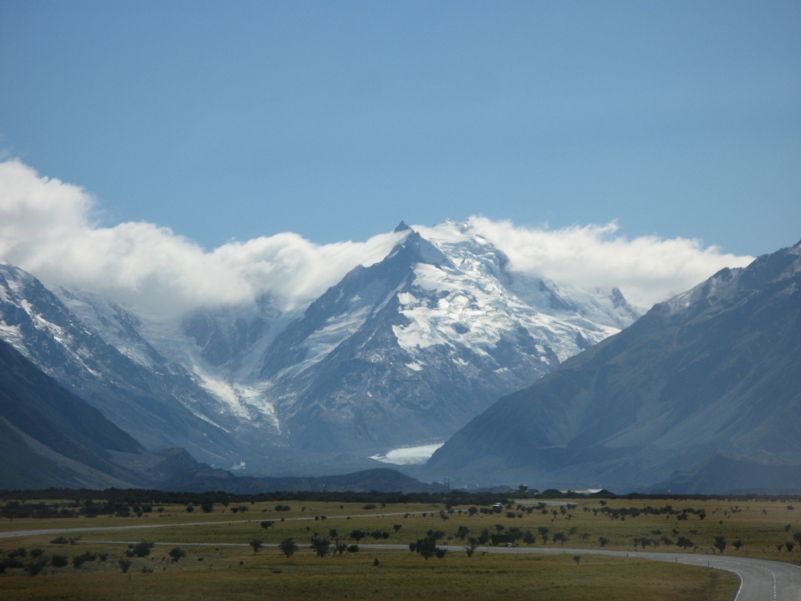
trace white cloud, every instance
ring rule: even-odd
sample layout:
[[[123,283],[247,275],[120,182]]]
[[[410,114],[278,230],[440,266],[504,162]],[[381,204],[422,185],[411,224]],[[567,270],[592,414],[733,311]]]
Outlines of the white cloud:
[[[358,264],[371,264],[386,255],[400,236],[394,234],[381,234],[366,241],[317,245],[291,232],[240,242],[232,242],[207,252],[198,245],[166,228],[143,222],[130,222],[111,227],[98,227],[92,219],[93,198],[80,187],[37,174],[32,168],[16,160],[0,162],[0,261],[17,265],[35,274],[48,284],[72,286],[107,296],[143,314],[156,317],[170,317],[199,307],[247,301],[262,293],[271,294],[285,308],[304,304],[320,294]]]
[[[471,217],[467,223],[471,231],[484,237],[499,248],[510,258],[510,270],[541,276],[580,287],[619,287],[630,301],[642,307],[664,300],[699,283],[723,267],[737,267],[746,265],[752,261],[752,257],[722,253],[716,246],[705,246],[698,240],[682,238],[667,239],[651,236],[628,238],[620,233],[617,223],[577,226],[558,229],[519,227],[508,221],[495,222],[482,217]]]
[[[269,293],[284,307],[301,306],[316,297],[358,264],[368,265],[382,259],[401,236],[393,233],[380,234],[365,241],[317,245],[292,232],[225,244],[209,252],[171,230],[144,222],[129,222],[101,228],[92,217],[96,202],[83,188],[41,175],[17,159],[0,162],[0,261],[17,265],[42,278],[47,284],[71,286],[105,295],[143,314],[158,317],[174,316],[199,307],[249,301],[262,293]],[[495,222],[479,217],[471,217],[467,228],[494,243],[509,256],[511,269],[581,286],[619,286],[635,303],[649,304],[694,285],[721,267],[747,264],[750,258],[724,254],[695,240],[648,237],[625,238],[614,224],[555,229],[518,227],[509,222]]]

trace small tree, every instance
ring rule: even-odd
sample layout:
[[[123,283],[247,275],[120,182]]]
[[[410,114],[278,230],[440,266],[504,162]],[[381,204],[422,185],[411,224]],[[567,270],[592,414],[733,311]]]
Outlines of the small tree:
[[[549,528],[547,527],[542,526],[537,529],[542,539],[544,544],[547,544],[548,540],[548,538]]]
[[[313,549],[318,557],[324,557],[328,554],[331,544],[330,540],[315,536],[311,540],[311,545]]]
[[[36,576],[46,567],[47,563],[45,560],[40,557],[34,557],[26,564],[24,568],[27,574],[31,576]]]
[[[128,557],[145,557],[149,555],[154,544],[152,542],[142,541],[133,545],[129,545],[129,549],[125,552]]]
[[[258,552],[262,547],[262,541],[258,539],[252,539],[249,544],[252,548],[254,553]]]
[[[530,530],[526,530],[523,535],[523,542],[526,544],[535,544],[536,540],[534,535]]]
[[[435,555],[437,550],[436,543],[436,539],[428,535],[427,537],[420,539],[413,543],[414,547],[413,551],[415,551],[426,559],[426,560]],[[410,544],[410,549],[412,548],[412,544]]]
[[[51,565],[54,567],[63,567],[67,566],[68,562],[67,557],[63,555],[53,555],[51,558]]]
[[[680,548],[686,549],[694,547],[694,542],[688,538],[683,536],[679,536],[676,543]]]
[[[727,541],[723,535],[717,535],[714,537],[714,541],[713,545],[720,553],[724,552],[727,545]]]
[[[471,537],[468,542],[468,543],[465,547],[465,551],[468,557],[472,557],[477,547],[477,540],[473,537]]]
[[[260,524],[261,528],[266,529],[267,529],[273,526],[273,521],[268,520],[264,520],[260,522]]]
[[[186,556],[185,551],[179,547],[174,547],[169,551],[169,555],[173,562],[177,562],[181,559]]]
[[[575,555],[574,554],[573,559],[577,565],[577,566],[580,565],[581,561],[581,556],[579,555]]]
[[[284,553],[287,558],[291,558],[291,556],[299,549],[293,538],[286,538],[279,543],[280,550]]]
[[[598,538],[598,542],[600,547],[606,547],[609,541],[608,537],[600,536]]]
[[[743,543],[742,542],[740,539],[737,539],[733,541],[732,544],[735,548],[735,550],[739,551]]]
[[[127,573],[129,570],[132,564],[131,560],[123,558],[122,558],[118,561],[118,565],[123,573]]]

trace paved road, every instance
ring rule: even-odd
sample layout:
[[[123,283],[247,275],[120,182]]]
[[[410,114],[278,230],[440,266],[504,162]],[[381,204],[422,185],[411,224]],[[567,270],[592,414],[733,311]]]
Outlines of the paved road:
[[[787,563],[723,555],[713,555],[638,551],[634,552],[594,549],[519,547],[477,547],[476,552],[511,554],[545,554],[596,555],[616,557],[629,557],[715,568],[733,572],[740,577],[741,585],[734,601],[801,601],[801,567]],[[256,522],[261,521],[253,519],[217,522],[195,522],[179,524],[132,525],[124,526],[72,528],[37,530],[25,530],[0,533],[0,538],[15,538],[39,535],[64,534],[68,533],[126,531],[151,528]],[[248,547],[241,543],[208,543],[160,542],[159,545],[216,547]],[[408,550],[408,545],[392,544],[359,544],[361,550]],[[404,513],[363,514],[347,516],[331,516],[326,519],[340,519],[396,516],[405,514]],[[285,518],[285,521],[303,521],[314,520],[314,516],[304,517]],[[91,543],[124,544],[137,541],[91,541]],[[463,552],[462,546],[446,546],[450,552]]]
[[[0,539],[20,538],[34,536],[45,536],[63,534],[76,534],[164,528],[235,524],[240,523],[258,523],[265,520],[276,522],[285,521],[316,521],[320,516],[309,515],[311,516],[286,517],[282,518],[273,516],[246,519],[215,521],[179,522],[110,526],[98,526],[63,528],[55,528],[31,530],[23,530],[0,532]],[[433,511],[428,511],[376,513],[369,514],[335,515],[325,516],[326,520],[388,517],[410,515],[421,515],[425,513],[435,513]]]

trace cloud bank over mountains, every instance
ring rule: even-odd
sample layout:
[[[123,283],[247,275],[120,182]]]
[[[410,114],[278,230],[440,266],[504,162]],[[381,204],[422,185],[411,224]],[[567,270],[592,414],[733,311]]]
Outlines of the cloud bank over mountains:
[[[227,243],[210,251],[167,228],[144,222],[128,222],[109,227],[102,226],[96,217],[98,204],[91,194],[79,186],[44,176],[19,160],[0,161],[0,262],[15,264],[37,275],[49,285],[63,285],[101,294],[147,316],[171,318],[201,307],[248,302],[265,293],[286,309],[306,305],[358,264],[369,265],[382,259],[404,233],[381,233],[361,242],[347,241],[318,245],[292,232]],[[473,216],[466,221],[468,230],[494,244],[509,257],[511,271],[542,276],[581,287],[618,286],[633,303],[646,307],[694,285],[721,268],[747,265],[752,257],[722,253],[718,248],[687,238],[664,239],[654,236],[626,237],[615,223],[562,228],[528,227]],[[447,223],[435,227],[413,226],[425,235],[435,229],[440,240],[453,228]]]

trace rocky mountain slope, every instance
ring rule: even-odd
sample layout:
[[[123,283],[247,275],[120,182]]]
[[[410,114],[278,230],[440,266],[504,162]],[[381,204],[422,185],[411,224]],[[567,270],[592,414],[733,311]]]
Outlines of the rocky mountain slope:
[[[123,486],[130,483],[127,471],[114,464],[111,456],[113,452],[133,454],[141,453],[143,449],[134,439],[103,417],[100,412],[72,394],[39,370],[8,344],[0,340],[0,446],[4,459],[0,466],[0,486],[11,488],[35,487],[44,485],[63,486]]]
[[[211,406],[217,403],[214,398],[197,385],[185,369],[161,356],[138,332],[138,319],[119,307],[94,299],[90,312],[78,295],[69,295],[69,301],[75,310],[81,304],[85,310],[82,319],[32,275],[12,266],[0,265],[0,337],[77,396],[91,403],[116,425],[131,434],[147,448],[184,447],[199,459],[222,465],[230,464],[239,458],[236,441],[225,428],[192,409],[196,406]]]
[[[629,328],[571,359],[531,387],[505,397],[470,422],[433,455],[425,470],[429,477],[448,477],[468,482],[519,482],[541,487],[602,487],[621,490],[654,487],[698,492],[801,487],[801,244],[759,258],[746,268],[722,270],[696,288],[655,306]]]

